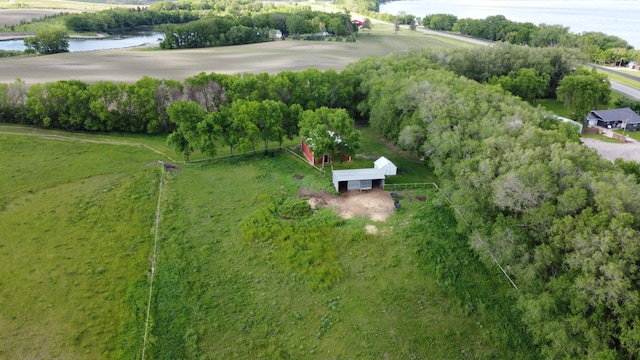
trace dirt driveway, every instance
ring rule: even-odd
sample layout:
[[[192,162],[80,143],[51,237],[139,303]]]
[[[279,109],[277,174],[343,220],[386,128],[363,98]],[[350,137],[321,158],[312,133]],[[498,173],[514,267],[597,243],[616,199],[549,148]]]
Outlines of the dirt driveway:
[[[635,141],[623,143],[611,143],[589,138],[582,138],[582,142],[589,147],[595,149],[602,157],[612,161],[617,158],[621,158],[628,161],[631,160],[640,162],[640,143]]]

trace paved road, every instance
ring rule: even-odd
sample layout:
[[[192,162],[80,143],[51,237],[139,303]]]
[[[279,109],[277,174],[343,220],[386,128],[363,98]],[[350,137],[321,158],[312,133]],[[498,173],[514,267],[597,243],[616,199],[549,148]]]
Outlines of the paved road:
[[[640,100],[640,90],[633,88],[623,84],[612,81],[610,81],[611,87],[611,89],[617,92],[621,93],[625,95],[633,98],[637,100]]]
[[[634,75],[627,72],[619,71],[617,71],[608,67],[597,65],[591,65],[593,66],[600,70],[614,74],[636,81],[640,81],[640,76]]]
[[[612,90],[623,94],[633,98],[640,101],[640,90],[636,89],[620,83],[614,81],[610,81]],[[620,76],[624,77],[628,79],[636,81],[640,81],[640,76],[638,76],[606,67],[597,65],[590,65],[595,67],[600,70]]]

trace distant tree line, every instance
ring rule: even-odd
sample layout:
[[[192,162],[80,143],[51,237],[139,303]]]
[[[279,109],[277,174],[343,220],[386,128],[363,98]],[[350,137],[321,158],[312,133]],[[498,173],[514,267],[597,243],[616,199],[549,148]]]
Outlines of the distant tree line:
[[[185,23],[199,19],[200,15],[196,12],[185,10],[156,10],[152,8],[139,8],[133,9],[125,9],[117,8],[95,12],[67,14],[62,18],[65,25],[70,31],[77,32],[111,32],[117,30],[128,30],[143,26],[153,26],[162,24]]]
[[[535,24],[528,22],[522,23],[509,20],[501,15],[489,16],[484,19],[459,18],[450,14],[429,14],[422,19],[422,25],[427,28],[444,31],[451,31],[481,39],[538,47],[547,47],[560,46],[570,48],[578,48],[588,55],[590,62],[623,66],[632,61],[640,61],[640,52],[635,50],[627,41],[616,36],[598,32],[584,32],[580,34],[569,33],[569,28],[561,25]]]
[[[560,46],[570,48],[578,48],[586,54],[590,62],[613,65],[624,66],[632,61],[640,64],[640,51],[635,49],[625,40],[613,35],[609,35],[601,32],[584,32],[577,34],[569,32],[569,28],[561,25],[535,24],[528,22],[521,23],[509,20],[503,15],[497,15],[489,16],[484,19],[460,18],[451,14],[428,14],[421,18],[415,15],[401,11],[397,14],[378,14],[380,4],[384,2],[380,0],[339,0],[335,3],[347,9],[381,20],[402,25],[412,25],[418,22],[426,28],[442,31],[450,31],[485,40],[538,47]]]
[[[378,89],[379,95],[366,93],[368,84],[377,77],[348,70],[340,72],[309,69],[302,72],[282,72],[277,74],[209,75],[202,74],[186,79],[183,83],[146,77],[133,84],[115,83],[105,81],[89,84],[73,80],[27,86],[19,80],[11,84],[0,84],[0,112],[4,121],[73,130],[94,131],[118,131],[156,133],[173,131],[173,126],[164,112],[172,102],[179,100],[194,100],[209,112],[239,99],[260,101],[267,100],[279,101],[287,105],[298,104],[305,110],[323,107],[346,109],[352,117],[373,120],[379,117],[383,122],[372,121],[380,132],[393,139],[399,131],[396,118],[403,124],[409,112],[394,113],[387,109],[370,115],[361,101],[365,97],[381,96],[379,105],[390,103],[404,86],[405,80],[393,81]],[[447,70],[475,81],[497,85],[531,103],[542,97],[555,97],[561,81],[569,76],[577,76],[573,69],[582,61],[578,53],[559,48],[536,49],[503,44],[490,48],[456,49],[440,52],[425,50],[408,52],[407,56],[418,59],[404,65],[417,71],[426,68]],[[607,103],[601,96],[587,106],[588,110],[596,106],[596,101]],[[571,84],[565,84],[566,89],[571,90]]]
[[[313,68],[302,72],[282,72],[276,75],[262,74],[223,75],[202,73],[180,82],[145,77],[132,84],[101,81],[91,84],[75,80],[65,80],[28,86],[20,78],[9,84],[0,84],[0,117],[5,122],[76,131],[114,131],[156,134],[160,133],[171,134],[171,143],[187,156],[194,148],[213,155],[216,144],[208,133],[214,134],[232,149],[256,149],[257,141],[263,140],[266,147],[270,141],[282,142],[283,137],[291,138],[298,135],[298,125],[302,118],[311,116],[307,112],[324,108],[331,112],[351,108],[356,100],[357,78],[332,71],[321,72]],[[320,119],[333,119],[324,111],[320,111]],[[342,117],[342,121],[353,121],[347,110],[342,110],[349,118]],[[206,122],[199,130],[193,119]],[[329,130],[338,130],[333,122]],[[352,149],[336,149],[349,153]]]
[[[209,7],[204,4],[180,3],[156,3],[147,8],[125,9],[113,9],[90,13],[68,14],[63,17],[64,23],[69,30],[77,32],[107,32],[126,29],[132,29],[142,26],[155,26],[157,30],[166,34],[160,45],[163,49],[196,48],[218,46],[247,44],[268,41],[275,37],[274,31],[279,30],[282,36],[307,34],[314,35],[325,31],[337,37],[348,37],[358,31],[358,27],[351,23],[350,15],[343,13],[329,13],[313,11],[305,7],[281,10],[259,6],[246,11],[227,14],[233,4],[229,4],[230,8],[213,6]]]

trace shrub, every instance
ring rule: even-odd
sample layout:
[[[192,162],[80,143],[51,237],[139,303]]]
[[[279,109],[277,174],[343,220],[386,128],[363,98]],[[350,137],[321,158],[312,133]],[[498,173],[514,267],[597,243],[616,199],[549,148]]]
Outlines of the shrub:
[[[285,201],[278,208],[278,214],[281,218],[286,219],[302,219],[307,217],[311,215],[312,211],[306,199],[290,199]]]

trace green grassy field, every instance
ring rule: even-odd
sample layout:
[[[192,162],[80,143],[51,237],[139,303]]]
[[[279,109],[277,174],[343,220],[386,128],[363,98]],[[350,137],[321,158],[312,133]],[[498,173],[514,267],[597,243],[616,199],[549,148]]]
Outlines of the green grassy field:
[[[275,157],[252,156],[181,165],[182,172],[166,173],[163,194],[149,337],[146,352],[149,358],[271,359],[304,358],[529,358],[534,350],[522,332],[508,284],[497,269],[484,269],[465,242],[454,233],[455,223],[445,202],[432,189],[401,193],[402,209],[383,223],[364,218],[340,219],[328,208],[312,214],[278,217],[297,202],[301,186],[309,191],[331,191],[330,180],[292,156],[279,152]],[[84,141],[51,138],[52,131],[21,130],[31,135],[0,134],[0,150],[5,154],[0,161],[0,232],[4,234],[0,252],[0,299],[3,311],[0,315],[0,358],[139,358],[142,348],[160,169],[149,164],[166,158],[146,147],[126,144],[139,142],[138,137],[77,135]],[[426,168],[379,141],[370,129],[362,128],[365,156],[384,155],[399,163],[406,181],[434,180]],[[151,137],[149,145],[161,150],[162,142]],[[376,227],[377,234],[366,233],[365,226]]]
[[[102,358],[117,351],[120,339],[129,337],[126,324],[138,322],[126,301],[129,288],[138,282],[145,284],[157,183],[158,169],[147,164],[158,159],[157,155],[145,149],[132,147],[42,139],[24,136],[0,135],[0,150],[4,154],[0,162],[0,231],[3,235],[0,247],[0,300],[3,310],[0,316],[0,358],[58,358],[73,359]]]

